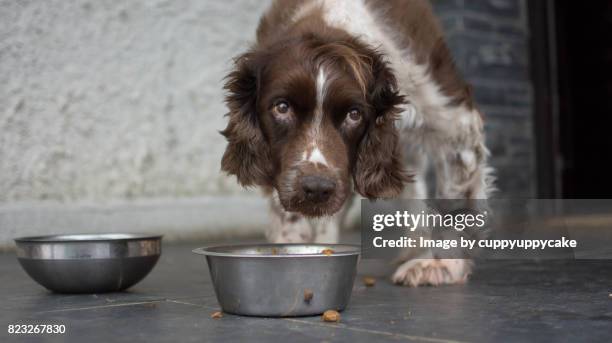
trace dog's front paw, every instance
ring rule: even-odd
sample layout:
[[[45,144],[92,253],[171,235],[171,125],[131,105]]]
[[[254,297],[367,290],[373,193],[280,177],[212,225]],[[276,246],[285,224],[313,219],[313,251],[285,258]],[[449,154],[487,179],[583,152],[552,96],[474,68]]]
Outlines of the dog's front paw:
[[[464,259],[414,259],[405,262],[398,267],[391,280],[395,283],[406,286],[416,287],[426,285],[436,286],[446,284],[461,284],[466,282],[468,277],[471,272],[472,261]]]

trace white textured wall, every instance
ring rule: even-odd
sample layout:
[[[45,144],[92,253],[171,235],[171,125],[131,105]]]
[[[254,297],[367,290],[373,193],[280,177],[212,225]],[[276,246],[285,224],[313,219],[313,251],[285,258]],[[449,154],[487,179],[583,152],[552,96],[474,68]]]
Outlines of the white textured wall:
[[[16,212],[26,217],[52,203],[64,210],[85,205],[103,208],[117,202],[136,203],[153,199],[205,198],[226,197],[231,193],[239,200],[246,196],[233,180],[219,173],[219,162],[226,141],[217,133],[224,125],[222,95],[222,79],[229,68],[232,58],[253,40],[258,18],[270,1],[255,0],[141,0],[119,1],[69,0],[43,1],[6,0],[0,2],[0,243],[22,232],[43,231],[45,226],[19,222]],[[67,222],[64,230],[80,230],[79,222]],[[180,221],[174,229],[181,231]],[[47,228],[56,232],[62,229]]]

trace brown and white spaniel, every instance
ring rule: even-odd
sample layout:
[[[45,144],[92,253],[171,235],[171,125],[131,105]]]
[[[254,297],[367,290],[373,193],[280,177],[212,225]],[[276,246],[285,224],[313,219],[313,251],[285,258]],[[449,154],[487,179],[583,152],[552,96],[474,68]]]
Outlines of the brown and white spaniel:
[[[458,73],[444,39],[442,30],[426,0],[277,0],[261,19],[255,45],[235,60],[235,68],[228,76],[226,86],[229,123],[222,133],[229,142],[222,160],[222,170],[237,177],[239,183],[245,186],[261,186],[270,197],[272,222],[267,235],[271,242],[336,242],[348,199],[354,191],[367,198],[426,198],[425,172],[428,165],[433,166],[436,173],[436,198],[485,199],[491,187],[491,171],[486,162],[488,153],[484,144],[482,116],[475,106],[469,86]],[[393,276],[394,282],[410,286],[461,283],[467,279],[471,265],[468,260],[448,260],[407,254]]]

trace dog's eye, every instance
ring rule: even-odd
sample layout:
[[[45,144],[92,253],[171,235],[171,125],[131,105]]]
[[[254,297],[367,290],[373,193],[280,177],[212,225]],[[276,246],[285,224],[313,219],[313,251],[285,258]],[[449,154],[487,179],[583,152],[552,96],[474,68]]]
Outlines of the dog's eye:
[[[288,102],[283,100],[276,102],[273,109],[276,115],[283,116],[285,116],[289,114],[291,110],[291,108]]]
[[[357,109],[351,109],[348,113],[347,111],[347,115],[346,119],[351,122],[355,123],[360,121],[362,117],[362,116],[361,112]]]

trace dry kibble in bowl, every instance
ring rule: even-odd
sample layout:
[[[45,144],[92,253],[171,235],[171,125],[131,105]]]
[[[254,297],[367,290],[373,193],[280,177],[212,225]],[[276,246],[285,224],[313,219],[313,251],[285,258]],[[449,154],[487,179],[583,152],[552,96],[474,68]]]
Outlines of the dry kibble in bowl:
[[[321,253],[327,256],[329,256],[333,254],[334,252],[333,250],[328,248],[329,249],[325,249],[321,251]]]
[[[326,322],[339,322],[340,320],[340,313],[334,310],[328,310],[324,312],[322,316],[322,320]]]

